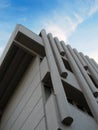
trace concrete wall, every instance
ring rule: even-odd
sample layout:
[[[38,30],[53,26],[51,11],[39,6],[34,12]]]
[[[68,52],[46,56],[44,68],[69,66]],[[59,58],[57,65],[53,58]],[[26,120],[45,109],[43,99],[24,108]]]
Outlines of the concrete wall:
[[[45,77],[49,71],[48,65],[47,62],[47,58],[44,58],[41,63],[40,60],[38,56],[33,59],[33,60],[22,79],[17,88],[11,99],[8,104],[1,120],[0,130],[97,130],[98,128],[98,126],[94,118],[87,114],[86,112],[82,111],[75,106],[75,104],[72,105],[68,103],[69,105],[70,111],[74,120],[71,126],[67,126],[62,123],[61,122],[58,107],[56,100],[56,97],[54,93],[49,93],[50,94],[47,100],[44,98],[46,98],[45,94],[49,94],[47,93],[45,93],[43,84],[41,81],[42,79],[44,83],[45,81],[43,80],[46,80]]]
[[[1,123],[0,130],[28,130],[46,130],[46,126],[45,119],[43,103],[42,92],[40,77],[39,65],[40,59],[39,61],[39,57],[36,57],[30,65],[24,76],[21,81],[17,87],[17,88],[11,99],[8,104],[1,120]]]
[[[72,111],[72,116],[74,120],[74,121],[71,126],[67,126],[61,123],[60,118],[58,112],[58,110],[53,107],[56,107],[52,104],[56,104],[52,102],[54,102],[54,100],[52,96],[48,99],[47,104],[47,111],[46,111],[48,115],[46,115],[46,116],[48,120],[47,119],[48,125],[48,130],[98,130],[98,125],[94,119],[94,118],[90,116],[85,112],[84,112],[79,109],[74,105],[69,104],[70,108],[71,113]],[[57,116],[57,120],[56,118]]]
[[[14,66],[13,64],[11,67],[9,62],[11,54],[13,54],[9,51],[15,51],[15,46],[23,49],[30,56],[32,55],[33,60],[26,71],[24,75],[20,76],[20,70],[17,65],[17,60],[20,55],[16,55],[16,59],[13,57],[15,65],[18,67],[18,70],[14,69],[12,77],[8,81],[14,82],[12,86],[9,83],[10,89],[14,85],[16,89],[8,103],[7,106],[5,105],[4,113],[1,111],[1,115],[3,113],[0,123],[0,130],[98,130],[98,103],[96,99],[98,99],[98,66],[92,59],[92,63],[87,56],[85,57],[82,53],[78,53],[77,50],[73,49],[68,45],[66,45],[62,40],[61,44],[58,39],[54,39],[51,34],[46,34],[45,30],[42,30],[39,36],[33,33],[20,25],[16,29],[12,36],[6,49],[1,60],[0,65],[2,62],[1,72],[1,80],[4,76],[3,73],[7,76],[3,81],[4,85],[2,86],[2,81],[0,86],[4,91],[4,86],[8,89],[10,91],[8,88],[8,84],[5,79],[9,77],[10,72]],[[21,57],[20,61],[23,61],[20,68],[24,67],[28,62],[28,60],[25,61]],[[17,70],[19,75],[15,77],[21,76],[21,81],[17,81],[16,77],[14,80],[11,79],[17,75]],[[8,99],[6,95],[11,93],[5,92],[4,92],[4,96],[6,100]],[[15,80],[19,84],[15,86]],[[10,66],[10,70],[9,68],[7,68],[5,67]],[[44,59],[41,61],[40,57]],[[0,105],[2,106],[2,99]],[[4,61],[5,54],[6,57]],[[28,57],[23,58],[28,59]],[[3,64],[3,59],[5,64]],[[13,39],[14,41],[12,45]],[[0,108],[2,111],[2,107]],[[23,50],[19,51],[20,52]],[[11,49],[12,46],[12,50]],[[13,59],[12,62],[13,63]]]

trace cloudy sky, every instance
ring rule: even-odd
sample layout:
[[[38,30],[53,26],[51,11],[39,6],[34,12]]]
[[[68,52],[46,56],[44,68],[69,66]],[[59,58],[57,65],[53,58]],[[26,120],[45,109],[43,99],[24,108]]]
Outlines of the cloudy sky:
[[[22,24],[34,32],[38,34],[42,28],[46,29],[47,33],[52,32],[54,36],[58,36],[60,40],[64,40],[67,44],[69,44],[74,48],[81,52],[81,51],[86,55],[87,55],[92,58],[94,58],[98,63],[98,0],[0,0],[0,55],[1,55],[6,45],[9,38],[17,23]]]

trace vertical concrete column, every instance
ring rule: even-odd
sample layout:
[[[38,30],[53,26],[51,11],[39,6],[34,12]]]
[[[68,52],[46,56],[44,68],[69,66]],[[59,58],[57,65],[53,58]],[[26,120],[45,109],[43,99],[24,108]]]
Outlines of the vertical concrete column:
[[[85,56],[86,61],[89,63],[93,68],[95,70],[93,66],[93,64],[91,60],[88,56]],[[97,68],[97,72],[98,72],[98,68]],[[97,67],[97,66],[96,66]]]
[[[98,68],[97,64],[94,59],[90,59],[93,67],[98,74]]]
[[[85,62],[87,62],[87,60],[85,56],[84,56],[82,52],[80,52],[80,56],[84,59]],[[98,67],[97,69],[91,61],[90,63],[95,71],[98,72]]]
[[[89,67],[89,69],[92,75],[92,77],[97,85],[98,87],[98,74],[93,67],[91,62],[88,56],[85,56],[86,58],[87,63]]]
[[[88,85],[86,81],[81,73],[81,72],[76,63],[73,57],[70,52],[65,45],[66,44],[62,41],[61,43],[66,53],[68,59],[71,67],[76,76],[76,77],[79,82],[79,83],[84,95],[89,107],[90,107],[91,110],[93,115],[94,115],[95,119],[97,122],[98,124],[98,105],[93,95],[92,94],[91,90],[90,90]]]
[[[47,126],[48,130],[61,130],[60,127],[59,117],[57,108],[56,99],[55,95],[53,94],[52,93],[45,105],[45,109],[46,115]]]
[[[51,78],[53,85],[54,92],[56,96],[59,110],[61,118],[61,122],[68,125],[71,125],[73,121],[73,119],[71,115],[69,106],[67,100],[64,90],[61,80],[61,78],[58,71],[57,66],[54,59],[53,53],[51,49],[51,47],[46,34],[45,30],[42,30],[41,33],[42,38],[44,43],[46,54],[47,59],[48,61],[50,72]]]
[[[85,70],[81,64],[81,63],[78,58],[75,54],[72,48],[68,45],[67,46],[67,47],[72,55],[74,59],[80,70],[84,78],[88,84],[95,97],[97,97],[98,95],[98,91],[94,84]]]
[[[98,73],[98,65],[95,61],[94,59],[91,59],[92,62]]]
[[[77,56],[81,63],[87,71],[88,67],[87,65],[80,55],[76,49],[73,49],[74,52]]]
[[[54,40],[52,36],[53,35],[49,33],[48,36],[49,41],[52,49],[53,51],[54,57],[56,61],[57,66],[61,76],[65,78],[66,78],[68,74],[66,69],[65,68],[64,64],[61,57],[56,45]]]
[[[57,47],[61,55],[64,56],[65,54],[64,50],[61,45],[57,37],[54,38],[54,39]]]
[[[80,53],[81,57],[84,59],[87,64],[89,68],[89,70],[92,75],[93,80],[95,81],[96,85],[98,85],[98,75],[93,66],[92,65],[92,64],[87,56],[84,56],[83,53]]]

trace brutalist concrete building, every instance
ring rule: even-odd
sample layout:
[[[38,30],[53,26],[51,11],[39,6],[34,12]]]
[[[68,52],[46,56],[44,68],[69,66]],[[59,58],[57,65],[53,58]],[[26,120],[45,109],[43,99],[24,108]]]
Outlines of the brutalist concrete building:
[[[59,41],[57,37],[54,38],[51,33],[46,34],[45,30],[42,30],[39,35],[36,34],[21,25],[17,25],[9,40],[7,45],[0,60],[0,130],[98,130],[98,65],[95,61],[82,53],[79,53],[76,49],[72,49],[70,46],[65,44],[64,41]]]

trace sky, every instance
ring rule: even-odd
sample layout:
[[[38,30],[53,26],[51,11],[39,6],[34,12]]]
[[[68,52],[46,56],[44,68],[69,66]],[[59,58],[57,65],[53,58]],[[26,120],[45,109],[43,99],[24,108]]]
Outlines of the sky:
[[[1,55],[6,45],[8,40],[12,33],[16,25],[17,24],[21,24],[36,33],[39,34],[42,29],[45,28],[47,33],[52,32],[53,36],[57,36],[60,40],[64,40],[66,44],[70,44],[72,48],[76,48],[79,52],[83,52],[84,54],[89,56],[90,58],[94,58],[98,64],[98,0],[0,0],[0,55]]]

